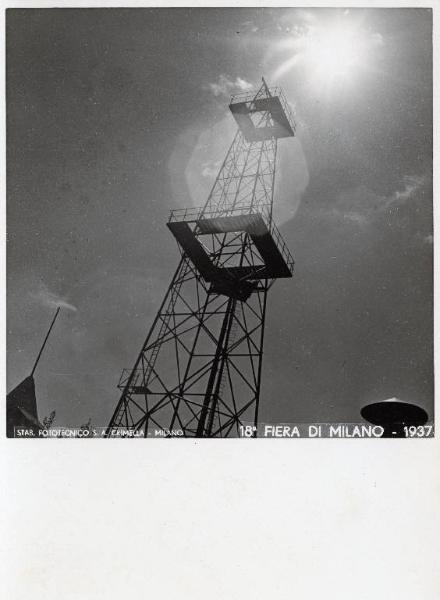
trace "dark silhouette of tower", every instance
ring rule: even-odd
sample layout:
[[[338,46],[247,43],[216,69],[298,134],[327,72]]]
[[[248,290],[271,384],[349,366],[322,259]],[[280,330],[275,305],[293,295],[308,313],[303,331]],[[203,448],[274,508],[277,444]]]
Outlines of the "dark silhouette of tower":
[[[278,139],[295,135],[295,124],[292,114],[280,88],[268,88],[265,80],[257,92],[232,96],[229,107],[238,125],[238,130],[229,149],[204,207],[173,210],[167,225],[177,240],[182,257],[133,369],[124,369],[119,384],[122,393],[106,432],[107,436],[127,430],[162,430],[166,436],[177,430],[185,437],[234,437],[240,435],[240,426],[253,426],[255,436],[259,409],[265,317],[268,291],[276,278],[292,276],[294,262],[272,218],[275,172]]]

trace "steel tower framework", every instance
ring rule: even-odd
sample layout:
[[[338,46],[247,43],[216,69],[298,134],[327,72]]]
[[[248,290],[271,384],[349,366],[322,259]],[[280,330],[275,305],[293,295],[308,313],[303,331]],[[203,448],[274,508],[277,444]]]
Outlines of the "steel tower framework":
[[[122,393],[108,427],[106,436],[126,430],[143,431],[145,435],[182,435],[186,437],[235,437],[240,435],[240,425],[257,424],[260,395],[265,317],[268,291],[276,278],[293,276],[293,260],[272,219],[277,143],[279,138],[295,135],[294,119],[280,88],[268,88],[264,80],[258,92],[233,96],[229,107],[239,126],[204,207],[173,210],[167,225],[177,240],[181,259],[134,367],[123,371],[118,385]]]

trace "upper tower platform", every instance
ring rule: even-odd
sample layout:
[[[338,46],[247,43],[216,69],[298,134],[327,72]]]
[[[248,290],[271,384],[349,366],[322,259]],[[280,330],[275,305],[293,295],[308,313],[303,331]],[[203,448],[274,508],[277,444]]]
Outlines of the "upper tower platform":
[[[257,91],[242,93],[232,96],[230,102],[229,107],[235,119],[247,142],[262,141],[273,138],[294,137],[296,128],[296,124],[291,110],[280,87],[269,88],[263,79],[263,87]]]

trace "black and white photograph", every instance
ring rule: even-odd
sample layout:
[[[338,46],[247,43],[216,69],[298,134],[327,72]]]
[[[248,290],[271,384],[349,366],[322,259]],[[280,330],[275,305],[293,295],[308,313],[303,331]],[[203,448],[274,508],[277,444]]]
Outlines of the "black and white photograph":
[[[440,6],[430,0],[319,2],[191,2],[127,0],[0,0],[2,37],[0,131],[4,150],[0,194],[3,199],[3,251],[0,255],[3,320],[3,407],[0,411],[0,598],[7,600],[145,600],[438,600],[440,596],[440,453],[435,396],[438,365],[438,288],[439,56]]]
[[[6,13],[7,233],[7,372],[6,433],[9,438],[188,438],[421,438],[434,436],[433,323],[433,75],[432,8],[198,7],[178,8],[9,8]]]

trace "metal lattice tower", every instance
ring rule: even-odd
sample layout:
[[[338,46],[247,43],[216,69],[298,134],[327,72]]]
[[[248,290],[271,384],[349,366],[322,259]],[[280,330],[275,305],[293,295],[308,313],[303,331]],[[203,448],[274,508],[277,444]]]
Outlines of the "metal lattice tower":
[[[119,384],[122,394],[109,424],[108,435],[115,430],[145,431],[161,430],[168,436],[177,429],[185,437],[234,437],[239,435],[239,425],[258,423],[265,318],[268,291],[276,278],[293,276],[293,260],[272,219],[277,143],[279,138],[295,136],[295,125],[292,114],[280,88],[268,88],[264,80],[258,92],[233,96],[229,107],[239,127],[204,207],[173,210],[167,225],[177,240],[181,256],[180,262],[133,369],[124,369]]]

